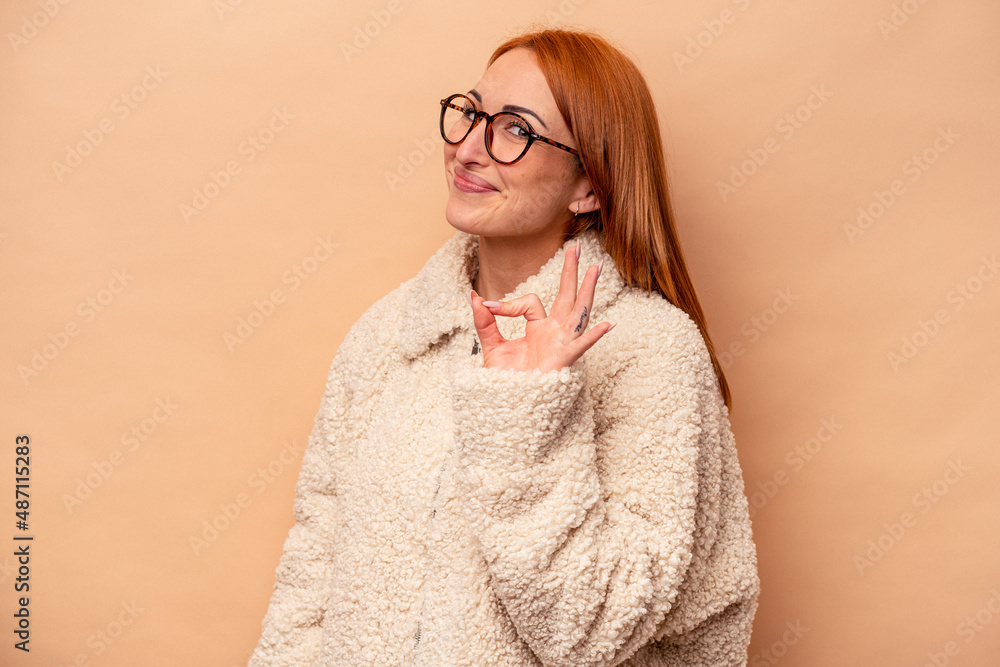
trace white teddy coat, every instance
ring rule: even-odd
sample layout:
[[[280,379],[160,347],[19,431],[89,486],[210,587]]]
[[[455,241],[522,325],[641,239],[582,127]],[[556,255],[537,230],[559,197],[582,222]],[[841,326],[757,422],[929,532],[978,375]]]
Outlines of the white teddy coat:
[[[760,586],[741,470],[728,417],[701,333],[688,315],[658,295],[625,286],[595,231],[582,234],[582,268],[605,259],[589,322],[614,321],[618,324],[569,369],[527,372],[483,368],[482,354],[472,354],[475,338],[468,295],[477,267],[478,237],[457,231],[414,277],[374,304],[350,329],[333,362],[297,484],[292,527],[276,574],[275,587],[250,666],[548,666],[555,667],[744,665]],[[558,289],[564,253],[576,245],[573,239],[505,299],[536,292],[548,312]],[[497,318],[506,338],[524,336],[524,318]]]

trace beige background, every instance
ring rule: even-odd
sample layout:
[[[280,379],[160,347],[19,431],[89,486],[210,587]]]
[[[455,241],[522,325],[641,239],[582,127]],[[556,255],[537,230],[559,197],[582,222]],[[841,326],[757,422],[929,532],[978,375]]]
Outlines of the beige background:
[[[0,531],[0,663],[7,665],[244,665],[257,640],[291,513],[293,486],[331,359],[349,326],[370,304],[416,272],[452,231],[442,214],[446,195],[437,125],[438,99],[473,86],[497,44],[533,22],[594,28],[632,54],[650,82],[665,132],[680,234],[735,396],[733,423],[751,501],[763,590],[751,650],[751,665],[994,665],[1000,652],[1000,550],[997,449],[998,201],[1000,7],[993,0],[784,3],[747,0],[625,4],[600,1],[465,3],[163,0],[138,3],[8,0],[0,5],[0,146],[0,223],[3,483]],[[13,651],[13,442],[17,433],[31,436],[31,654]]]

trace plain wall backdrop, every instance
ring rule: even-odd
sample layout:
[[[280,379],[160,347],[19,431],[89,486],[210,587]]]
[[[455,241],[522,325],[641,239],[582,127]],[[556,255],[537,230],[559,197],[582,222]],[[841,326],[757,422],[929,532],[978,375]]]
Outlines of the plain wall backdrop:
[[[449,236],[438,100],[474,86],[495,46],[533,24],[594,29],[627,52],[644,72],[659,108],[682,246],[734,393],[732,421],[752,510],[762,584],[750,665],[995,665],[1000,652],[1000,551],[997,430],[999,301],[997,156],[1000,152],[1000,5],[991,0],[843,0],[807,3],[719,0],[621,3],[598,0],[484,3],[385,1],[339,3],[245,0],[157,0],[138,3],[8,0],[0,10],[0,278],[2,415],[0,481],[0,664],[29,666],[244,666],[257,640],[292,513],[293,488],[331,360],[351,323],[374,301],[412,276]],[[15,649],[16,536],[31,534],[30,654]],[[28,530],[15,528],[15,436],[31,436]]]

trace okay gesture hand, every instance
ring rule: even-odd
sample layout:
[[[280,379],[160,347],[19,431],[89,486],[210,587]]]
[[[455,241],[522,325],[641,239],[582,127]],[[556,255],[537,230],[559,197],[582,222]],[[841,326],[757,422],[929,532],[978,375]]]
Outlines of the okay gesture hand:
[[[484,301],[473,289],[470,294],[474,322],[482,348],[485,367],[527,371],[534,370],[557,370],[570,366],[615,325],[604,321],[587,331],[595,288],[604,263],[589,267],[577,292],[578,266],[580,247],[578,242],[575,251],[567,249],[557,296],[547,316],[539,297],[533,293],[505,302]],[[515,317],[524,316],[526,320],[525,337],[508,341],[500,333],[496,324],[496,316]]]

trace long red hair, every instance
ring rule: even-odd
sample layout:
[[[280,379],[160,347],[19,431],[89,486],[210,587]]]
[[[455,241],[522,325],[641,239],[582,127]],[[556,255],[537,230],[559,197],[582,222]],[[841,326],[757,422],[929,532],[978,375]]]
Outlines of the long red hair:
[[[597,210],[575,217],[567,228],[564,242],[588,229],[597,229],[625,284],[656,292],[687,313],[699,327],[712,360],[721,393],[727,408],[731,408],[730,390],[707,329],[705,318],[683,258],[670,201],[659,123],[652,97],[642,73],[628,57],[594,32],[574,30],[543,29],[516,36],[501,44],[493,53],[488,64],[515,47],[533,50],[560,112],[572,134],[582,158],[580,169],[584,171],[600,204]]]

